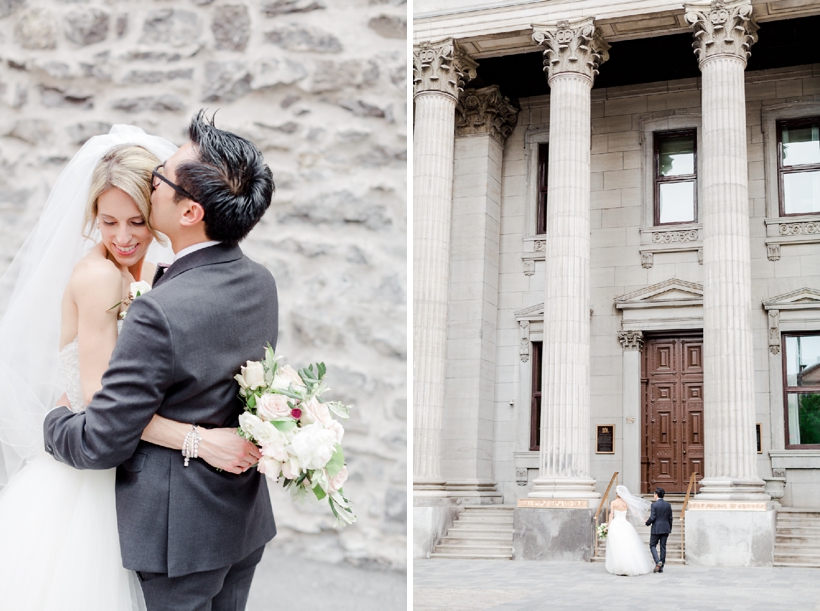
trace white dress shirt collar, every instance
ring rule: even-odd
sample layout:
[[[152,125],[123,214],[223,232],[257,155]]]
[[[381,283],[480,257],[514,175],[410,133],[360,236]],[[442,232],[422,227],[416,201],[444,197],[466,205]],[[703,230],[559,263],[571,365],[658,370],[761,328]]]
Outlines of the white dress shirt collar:
[[[202,249],[220,244],[220,241],[207,241],[198,243],[185,248],[175,254],[172,264],[181,258],[187,255]]]

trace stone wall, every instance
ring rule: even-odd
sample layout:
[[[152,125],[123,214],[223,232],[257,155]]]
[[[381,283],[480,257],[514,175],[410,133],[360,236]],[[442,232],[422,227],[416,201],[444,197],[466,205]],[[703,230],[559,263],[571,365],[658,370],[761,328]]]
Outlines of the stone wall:
[[[295,510],[285,495],[274,490],[279,549],[325,560],[404,568],[406,553],[406,8],[404,0],[204,0],[150,1],[138,6],[116,0],[0,0],[0,274],[32,228],[54,179],[85,140],[117,123],[130,123],[182,145],[190,116],[199,108],[219,109],[216,125],[250,138],[259,145],[274,173],[277,190],[271,209],[243,246],[247,254],[271,268],[280,289],[280,349],[295,365],[324,359],[336,398],[356,405],[345,438],[351,478],[345,488],[360,518],[356,527],[335,531],[326,505]]]

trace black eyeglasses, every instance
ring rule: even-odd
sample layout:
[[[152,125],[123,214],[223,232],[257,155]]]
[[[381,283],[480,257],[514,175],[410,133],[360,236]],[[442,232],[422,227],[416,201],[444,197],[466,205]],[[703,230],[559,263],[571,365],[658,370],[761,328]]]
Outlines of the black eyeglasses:
[[[195,201],[195,198],[186,191],[171,181],[158,171],[165,166],[163,164],[159,164],[152,172],[152,176],[159,179],[167,184],[179,194],[184,197]],[[151,185],[154,191],[158,186],[152,178]]]

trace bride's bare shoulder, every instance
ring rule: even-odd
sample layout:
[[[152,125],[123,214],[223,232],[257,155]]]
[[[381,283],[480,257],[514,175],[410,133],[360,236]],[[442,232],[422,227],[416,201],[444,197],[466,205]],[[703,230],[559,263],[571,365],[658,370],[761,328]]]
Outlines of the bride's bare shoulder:
[[[115,264],[105,257],[104,247],[99,243],[88,254],[78,261],[73,270],[69,285],[73,289],[83,290],[90,289],[94,291],[107,293],[116,290],[119,294],[122,283],[122,274]]]

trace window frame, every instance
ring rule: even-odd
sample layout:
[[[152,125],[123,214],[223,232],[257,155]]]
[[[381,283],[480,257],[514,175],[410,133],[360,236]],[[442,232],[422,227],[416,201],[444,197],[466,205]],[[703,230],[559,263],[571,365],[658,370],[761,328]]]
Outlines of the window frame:
[[[549,142],[539,142],[537,145],[537,180],[536,191],[538,199],[536,203],[535,235],[544,235],[547,231],[548,176],[549,158]]]
[[[820,210],[813,212],[797,212],[787,213],[785,210],[784,191],[784,175],[814,171],[820,171],[820,163],[797,166],[784,167],[782,164],[782,133],[784,127],[789,127],[815,123],[820,123],[820,115],[816,116],[784,119],[779,119],[775,121],[776,136],[776,158],[778,197],[778,209],[780,217],[789,217],[811,215],[820,215]]]
[[[698,165],[697,128],[684,128],[680,129],[653,131],[653,226],[661,227],[699,223],[698,196]],[[659,150],[660,140],[665,137],[687,135],[692,136],[693,146],[693,166],[694,172],[693,174],[664,177],[659,176]],[[660,184],[681,183],[684,182],[693,182],[693,220],[660,223]]]
[[[543,386],[542,372],[543,350],[543,341],[531,341],[531,354],[532,370],[530,396],[530,436],[529,451],[540,451],[540,431],[541,409]],[[541,386],[541,388],[536,389],[537,386]]]
[[[789,450],[794,449],[820,449],[820,444],[790,444],[788,395],[791,394],[820,394],[820,385],[812,386],[788,386],[787,354],[786,345],[786,337],[800,337],[813,336],[820,337],[820,330],[804,331],[785,332],[781,333],[781,355],[783,411],[785,440],[785,449]]]

